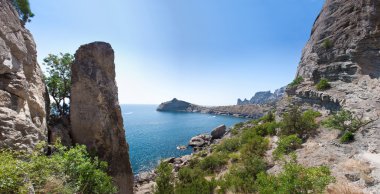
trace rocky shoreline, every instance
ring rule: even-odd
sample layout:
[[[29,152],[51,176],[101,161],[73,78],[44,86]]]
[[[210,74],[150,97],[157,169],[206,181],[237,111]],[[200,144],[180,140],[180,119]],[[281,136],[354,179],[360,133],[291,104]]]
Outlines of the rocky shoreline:
[[[193,158],[194,154],[201,153],[202,150],[207,150],[208,152],[212,149],[212,145],[217,144],[224,138],[229,137],[230,129],[224,125],[220,125],[212,130],[209,134],[200,134],[193,137],[189,140],[188,146],[193,147],[193,153],[179,157],[171,157],[163,160],[163,161],[173,165],[175,173],[179,171],[182,167],[188,165],[190,160]],[[134,193],[139,194],[146,194],[154,192],[154,187],[156,183],[154,181],[157,175],[155,169],[150,171],[140,172],[134,176]],[[205,152],[206,156],[208,154]]]
[[[203,106],[194,104],[174,98],[170,101],[165,102],[160,104],[156,111],[169,112],[190,112],[197,113],[210,114],[226,116],[230,116],[242,118],[257,119],[261,117],[266,113],[273,108],[273,105],[267,104],[257,104],[241,105],[219,106]]]

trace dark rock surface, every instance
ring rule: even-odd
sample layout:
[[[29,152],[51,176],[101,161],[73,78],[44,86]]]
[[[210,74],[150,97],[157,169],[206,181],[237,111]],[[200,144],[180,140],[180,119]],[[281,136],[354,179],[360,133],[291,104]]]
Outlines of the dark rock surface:
[[[223,137],[226,132],[226,128],[227,129],[225,125],[220,125],[222,126],[219,126],[215,128],[211,131],[211,135],[212,139],[219,139]]]
[[[129,194],[133,192],[133,177],[129,157],[129,148],[125,137],[125,133],[121,111],[118,100],[118,91],[115,79],[115,75],[114,52],[110,44],[102,42],[94,42],[80,47],[75,54],[75,61],[72,67],[72,80],[70,116],[71,121],[73,142],[86,145],[91,153],[96,153],[100,159],[107,161],[109,165],[109,173],[113,178],[121,194]]]
[[[38,142],[43,141],[47,141],[47,124],[45,99],[46,93],[42,72],[37,62],[37,53],[35,43],[31,34],[21,23],[17,13],[14,8],[10,0],[0,0],[0,148],[9,148],[19,150],[26,150],[31,151]]]

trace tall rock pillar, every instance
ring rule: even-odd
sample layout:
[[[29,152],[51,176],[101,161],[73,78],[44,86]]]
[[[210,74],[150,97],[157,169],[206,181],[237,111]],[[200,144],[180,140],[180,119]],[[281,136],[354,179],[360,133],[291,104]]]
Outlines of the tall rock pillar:
[[[125,133],[121,111],[118,100],[118,91],[115,79],[115,75],[114,52],[110,44],[102,42],[95,42],[89,44],[83,45],[78,49],[75,55],[75,61],[72,66],[72,78],[70,118],[72,127],[73,142],[86,145],[90,153],[96,154],[101,159],[108,162],[109,166],[109,173],[113,178],[119,189],[119,193],[124,194],[133,193],[133,177],[129,157],[129,148],[125,137]]]

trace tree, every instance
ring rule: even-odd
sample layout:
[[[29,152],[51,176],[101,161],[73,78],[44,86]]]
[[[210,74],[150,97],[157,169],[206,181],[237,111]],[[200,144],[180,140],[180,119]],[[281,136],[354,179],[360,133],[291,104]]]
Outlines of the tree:
[[[23,24],[24,24],[31,21],[30,18],[33,17],[34,17],[34,15],[31,10],[30,7],[29,0],[13,0],[12,2],[20,17],[20,18],[23,22]]]
[[[71,66],[74,60],[74,56],[68,53],[63,54],[61,53],[58,55],[49,54],[44,60],[44,63],[47,67],[48,76],[45,77],[45,81],[48,88],[49,95],[51,96],[54,101],[51,106],[52,108],[51,114],[60,117],[69,115],[69,104],[71,85]]]

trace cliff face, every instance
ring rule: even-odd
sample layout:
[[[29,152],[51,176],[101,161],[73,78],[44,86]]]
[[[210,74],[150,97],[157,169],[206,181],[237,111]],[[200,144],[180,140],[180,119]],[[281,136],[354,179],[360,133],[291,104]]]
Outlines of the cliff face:
[[[36,47],[32,36],[29,31],[22,26],[17,13],[9,0],[0,0],[0,148],[6,148],[30,150],[41,140],[46,140],[47,135],[45,102],[46,92],[42,73],[36,59]]]
[[[282,88],[275,90],[273,94],[269,91],[263,91],[255,93],[255,94],[250,100],[244,99],[245,100],[238,99],[237,101],[237,105],[241,105],[256,104],[261,104],[274,103],[281,99],[283,96],[285,92],[285,88],[287,87],[282,87]]]
[[[369,112],[366,116],[373,117],[379,113],[380,105],[380,100],[378,96],[380,89],[379,79],[380,73],[380,2],[371,0],[327,0],[313,26],[310,39],[303,50],[302,58],[297,71],[297,76],[301,76],[306,80],[294,93],[303,98],[319,98],[324,101],[333,101],[338,102],[340,106],[352,109],[358,112]],[[331,83],[332,89],[322,92],[317,92],[314,86],[321,78],[327,78]]]
[[[125,133],[121,111],[118,100],[118,91],[115,80],[114,51],[108,43],[98,42],[94,42],[80,47],[75,54],[75,61],[72,67],[71,109],[70,114],[73,142],[86,145],[91,153],[96,153],[100,159],[107,161],[109,164],[109,173],[114,179],[119,189],[119,193],[126,194],[133,192],[133,177],[129,157],[129,148],[125,137]]]
[[[299,162],[310,166],[321,165],[329,165],[338,182],[348,182],[358,186],[368,193],[377,193],[380,189],[380,165],[378,161],[380,157],[380,96],[380,1],[368,0],[326,0],[321,12],[316,20],[312,29],[311,36],[304,49],[296,76],[301,76],[305,79],[297,88],[286,91],[292,98],[293,102],[310,105],[315,109],[333,111],[344,108],[351,111],[358,116],[367,120],[371,119],[375,121],[367,126],[361,128],[355,135],[355,141],[349,144],[340,145],[336,142],[337,132],[321,128],[319,136],[308,141],[298,152]],[[329,80],[332,87],[324,91],[318,91],[315,85],[322,77]],[[364,173],[358,169],[362,168],[371,169]],[[284,99],[277,107],[284,108],[281,103],[286,104]],[[355,179],[351,178],[358,174],[362,175]],[[331,158],[331,161],[325,161],[324,158]],[[351,168],[355,163],[355,167]]]

